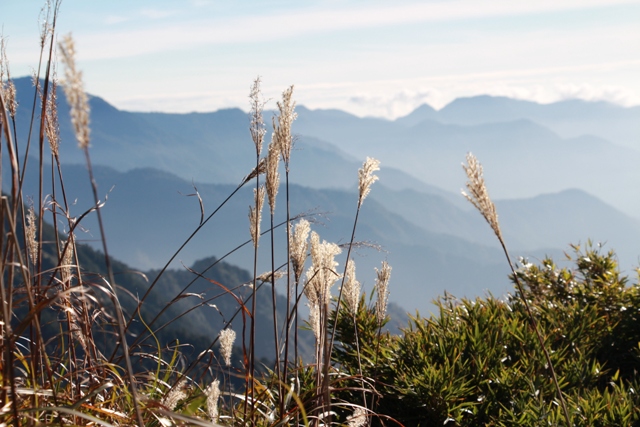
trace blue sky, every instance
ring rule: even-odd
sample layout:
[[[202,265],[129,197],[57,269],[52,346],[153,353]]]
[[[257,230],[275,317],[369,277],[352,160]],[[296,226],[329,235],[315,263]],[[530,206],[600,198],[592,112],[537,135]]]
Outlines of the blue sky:
[[[222,1],[112,0],[108,1],[62,0],[58,34],[72,33],[77,43],[79,65],[83,69],[86,90],[125,110],[182,112],[209,111],[225,107],[247,108],[249,87],[256,76],[261,75],[266,98],[278,99],[285,88],[294,83],[297,102],[312,108],[339,108],[356,114],[394,118],[408,113],[424,102],[439,108],[457,97],[481,94],[503,95],[546,103],[568,98],[611,101],[624,105],[640,105],[640,0],[547,0],[525,1],[501,0],[344,1],[330,0],[302,1]],[[28,75],[37,65],[39,42],[39,14],[44,2],[29,0],[5,0],[0,3],[0,20],[13,76]]]

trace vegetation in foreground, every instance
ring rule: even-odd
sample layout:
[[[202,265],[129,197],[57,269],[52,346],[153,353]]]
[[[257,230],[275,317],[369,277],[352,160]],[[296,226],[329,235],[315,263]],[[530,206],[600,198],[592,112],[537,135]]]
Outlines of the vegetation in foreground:
[[[2,224],[0,291],[2,310],[0,421],[1,425],[213,425],[424,425],[545,425],[624,426],[640,424],[637,374],[640,346],[638,284],[631,285],[619,274],[613,253],[602,254],[591,247],[576,251],[574,269],[559,269],[549,258],[537,266],[524,262],[515,270],[503,241],[495,209],[483,181],[482,168],[473,155],[467,157],[468,199],[483,215],[502,244],[517,291],[504,301],[491,297],[473,300],[441,299],[439,315],[428,319],[416,315],[400,337],[383,332],[391,270],[385,261],[377,272],[375,295],[366,305],[350,254],[356,240],[358,216],[373,183],[380,162],[368,158],[359,172],[358,195],[350,241],[342,246],[322,241],[305,218],[289,213],[288,189],[295,110],[292,87],[283,92],[270,145],[262,155],[266,129],[261,116],[264,106],[258,78],[251,89],[250,136],[256,150],[255,167],[228,198],[245,185],[255,186],[248,224],[255,266],[260,242],[270,248],[272,270],[260,276],[255,268],[247,283],[229,283],[241,279],[212,268],[219,260],[185,269],[189,277],[163,307],[155,305],[158,282],[167,276],[180,277],[166,270],[170,263],[226,202],[205,218],[155,277],[144,283],[142,296],[123,286],[125,280],[115,274],[117,263],[109,257],[107,233],[101,222],[101,201],[91,165],[89,110],[70,37],[57,48],[54,42],[59,2],[47,3],[41,36],[42,58],[34,79],[35,95],[41,99],[39,111],[34,107],[30,140],[16,141],[15,95],[3,46],[0,67],[0,141],[10,169],[0,205]],[[66,71],[64,88],[78,142],[85,156],[96,205],[75,217],[64,189],[58,137],[55,56],[62,58]],[[184,299],[203,297],[188,290],[198,280],[207,282],[235,302],[222,330],[193,357],[184,357],[184,347],[165,338],[171,324],[205,301],[186,308]],[[99,260],[76,243],[79,226],[86,215],[97,215],[103,251]],[[270,310],[273,363],[262,370],[256,352],[259,316]],[[24,174],[37,173],[41,183],[48,177],[58,182],[62,191],[39,195],[34,203],[22,196]],[[299,356],[299,329],[305,325],[314,334],[313,361],[304,365]],[[284,224],[274,224],[275,201],[283,168],[287,218]],[[286,265],[275,265],[274,235],[277,231],[287,234]],[[287,298],[279,303],[273,283],[284,280]],[[177,307],[184,310],[165,323],[157,320]],[[309,319],[299,319],[299,304],[308,305]],[[29,150],[38,152],[38,165],[28,165]],[[335,257],[345,250],[345,268],[339,269]],[[269,219],[262,219],[265,197],[269,208]]]
[[[560,268],[549,258],[536,265],[523,261],[515,274],[524,286],[524,294],[517,291],[505,300],[490,297],[471,300],[446,297],[438,302],[439,314],[430,318],[414,317],[401,336],[388,335],[378,341],[372,310],[362,307],[357,314],[358,345],[354,345],[353,320],[347,317],[341,319],[338,336],[341,346],[337,349],[335,358],[347,375],[357,375],[359,365],[365,378],[376,378],[376,411],[391,417],[406,426],[517,426],[566,425],[548,366],[530,324],[522,297],[529,302],[543,334],[573,426],[640,426],[640,398],[638,394],[640,359],[640,286],[619,274],[614,252],[603,253],[588,245],[583,251],[576,246],[571,267]],[[343,399],[352,401],[359,396],[350,391],[339,394]]]

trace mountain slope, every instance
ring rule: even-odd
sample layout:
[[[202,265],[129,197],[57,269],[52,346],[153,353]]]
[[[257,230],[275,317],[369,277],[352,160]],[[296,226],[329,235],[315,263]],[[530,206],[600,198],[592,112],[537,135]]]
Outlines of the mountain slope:
[[[498,251],[457,237],[429,231],[402,218],[371,197],[362,206],[355,240],[380,245],[383,252],[363,246],[356,248],[353,254],[360,279],[369,290],[373,286],[374,270],[384,258],[394,267],[390,299],[411,310],[428,310],[431,300],[446,290],[461,295],[478,295],[489,289],[498,294],[509,288],[505,266]],[[137,169],[123,174],[107,167],[96,166],[95,175],[103,196],[110,189],[103,213],[110,251],[119,258],[138,268],[158,267],[166,261],[200,222],[200,213],[197,198],[185,196],[194,192],[192,184],[166,172],[150,169]],[[177,258],[187,265],[204,256],[214,255],[219,258],[249,240],[248,209],[252,199],[252,188],[248,187],[238,192],[213,218]],[[348,243],[355,214],[357,194],[340,190],[318,190],[291,185],[291,210],[294,215],[301,213],[314,214],[316,222],[313,226],[322,239],[339,243]],[[78,199],[72,209],[72,216],[78,216],[91,205],[91,194],[84,167],[69,165],[64,170],[66,191]],[[231,185],[195,184],[203,201],[206,215],[210,214],[234,189]],[[225,260],[245,268],[252,268],[253,250],[247,245],[236,251]],[[97,245],[96,222],[90,217],[82,221],[87,232],[77,239]],[[259,260],[260,272],[270,270],[269,237],[264,235]],[[276,265],[284,264],[285,243],[284,229],[279,228],[276,234]],[[29,179],[25,185],[25,194],[37,194],[37,183]],[[278,212],[284,209],[284,195],[281,190],[277,203]],[[265,211],[262,228],[267,229],[268,215]],[[484,272],[477,281],[469,280],[480,271]],[[285,218],[279,212],[275,220],[276,225]],[[462,264],[469,266],[463,272],[457,267]],[[344,252],[339,265],[344,265]]]

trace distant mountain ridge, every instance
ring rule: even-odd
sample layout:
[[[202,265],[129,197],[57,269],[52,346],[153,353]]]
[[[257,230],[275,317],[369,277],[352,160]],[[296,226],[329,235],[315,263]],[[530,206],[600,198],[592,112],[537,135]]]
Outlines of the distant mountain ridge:
[[[300,105],[293,131],[299,135],[291,163],[293,213],[326,213],[314,227],[323,238],[343,243],[348,239],[355,211],[357,170],[368,155],[382,159],[380,178],[365,205],[355,239],[381,244],[386,253],[358,249],[356,262],[364,283],[371,287],[373,267],[385,258],[394,266],[393,277],[399,288],[390,298],[408,308],[428,309],[430,300],[447,291],[456,295],[479,295],[488,290],[498,295],[509,288],[506,265],[484,220],[458,193],[465,180],[460,164],[470,150],[483,162],[489,190],[496,199],[504,234],[514,254],[537,257],[562,252],[568,245],[591,238],[608,242],[622,253],[623,268],[629,269],[637,259],[636,243],[640,237],[637,221],[640,199],[628,197],[629,188],[640,186],[640,175],[634,172],[640,153],[592,135],[566,139],[529,117],[510,117],[508,121],[489,121],[475,124],[446,123],[435,110],[424,107],[397,121],[357,117],[338,110],[310,110]],[[100,98],[91,97],[92,154],[102,195],[114,186],[104,211],[113,254],[131,264],[145,268],[159,266],[198,223],[200,213],[196,198],[185,196],[194,192],[193,182],[204,200],[206,212],[210,212],[254,166],[255,152],[249,137],[247,114],[238,109],[186,114],[134,113],[117,110]],[[246,212],[253,196],[247,187],[223,209],[209,228],[180,257],[187,264],[209,255],[219,256],[249,238]],[[74,208],[75,215],[90,198],[84,167],[82,153],[76,148],[62,93],[60,99],[61,151],[69,193],[80,200]],[[31,83],[18,78],[19,110],[18,140],[25,144],[29,112]],[[246,268],[250,253],[239,251],[229,261]],[[37,194],[33,181],[28,180],[24,191]],[[271,112],[265,112],[265,123],[270,123]],[[494,99],[479,97],[473,104]]]
[[[413,120],[423,119],[437,120],[447,123],[466,125],[473,125],[492,122],[504,122],[522,119],[529,119],[551,129],[564,138],[577,137],[586,134],[591,134],[631,148],[640,149],[640,140],[638,136],[640,113],[640,106],[632,107],[624,107],[604,101],[586,101],[573,99],[544,104],[498,96],[481,95],[456,99],[437,112],[432,112],[420,107],[408,116],[414,115]],[[401,117],[400,122],[407,119]]]

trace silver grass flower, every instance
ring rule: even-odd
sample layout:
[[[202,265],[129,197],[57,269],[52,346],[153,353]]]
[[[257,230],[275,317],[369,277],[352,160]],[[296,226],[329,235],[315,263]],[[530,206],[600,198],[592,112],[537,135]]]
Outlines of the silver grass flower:
[[[184,389],[184,385],[186,377],[182,377],[169,391],[162,400],[162,405],[172,411],[177,407],[180,401],[187,398],[187,394]]]
[[[46,102],[45,131],[53,155],[57,158],[59,157],[59,128],[57,108],[57,82],[53,79],[50,93]]]
[[[231,364],[231,359],[233,347],[236,338],[236,334],[234,330],[230,328],[221,330],[219,335],[220,351],[221,355],[223,358],[226,366],[229,367]]]
[[[386,261],[383,260],[381,270],[375,269],[377,275],[375,284],[375,288],[377,296],[376,305],[375,307],[377,320],[379,324],[382,324],[386,316],[387,306],[389,293],[388,289],[388,285],[392,268],[388,264]]]
[[[275,212],[276,198],[278,191],[280,179],[278,170],[280,155],[279,141],[275,134],[274,135],[271,142],[268,147],[268,152],[266,160],[266,187],[270,209],[272,216]]]
[[[75,55],[76,54],[74,42],[71,36],[67,35],[59,45],[62,56],[62,61],[65,67],[65,72],[64,91],[71,109],[71,118],[77,140],[81,149],[88,149],[90,140],[89,115],[90,111],[88,102],[88,98],[83,87],[82,76],[82,72],[76,68]]]
[[[367,425],[367,418],[366,411],[363,407],[359,407],[354,410],[353,414],[347,417],[347,423],[348,427],[363,427]]]
[[[355,269],[355,263],[352,259],[348,260],[345,275],[345,281],[343,290],[345,302],[350,313],[355,316],[357,314],[360,298],[361,284],[356,280]]]
[[[378,180],[377,176],[372,174],[379,169],[380,161],[373,158],[367,157],[364,163],[362,168],[358,170],[359,176],[359,199],[361,203],[370,192],[370,188],[373,183]]]
[[[306,276],[306,283],[303,289],[306,296],[310,304],[319,303],[319,294],[318,290],[320,286],[316,285],[321,281],[319,277],[320,273],[318,270],[318,265],[316,264],[321,257],[320,252],[320,244],[319,235],[315,232],[311,232],[310,242],[309,243],[312,261],[312,264],[307,271]]]
[[[9,113],[11,117],[15,117],[17,110],[18,102],[17,104],[16,89],[13,80],[9,80],[8,84],[6,100],[9,109]]]
[[[265,158],[261,158],[258,164],[257,168],[253,168],[253,170],[243,179],[242,184],[243,185],[245,184],[254,178],[262,174],[266,173],[266,160]]]
[[[37,260],[38,243],[36,237],[36,218],[34,210],[33,202],[31,202],[27,212],[26,221],[26,236],[28,255],[32,263],[35,265]]]
[[[294,272],[295,281],[298,282],[304,269],[304,266],[307,255],[308,245],[308,238],[310,231],[310,225],[308,221],[302,218],[295,226],[291,225],[292,231],[290,234],[290,257]]]
[[[250,221],[250,231],[254,247],[257,247],[258,245],[260,234],[260,226],[262,211],[264,200],[265,190],[262,184],[258,189],[254,189],[254,197],[255,205],[250,207],[249,217]]]
[[[272,282],[272,278],[276,281],[283,277],[285,273],[281,271],[277,271],[273,272],[272,271],[268,271],[263,273],[256,277],[256,281],[261,282],[270,283]]]
[[[318,234],[312,231],[311,236],[311,252],[312,264],[307,273],[307,283],[305,287],[305,293],[310,300],[309,294],[315,294],[313,298],[317,299],[320,304],[329,305],[331,297],[330,288],[341,276],[335,270],[338,264],[334,258],[342,252],[338,245],[324,241],[320,244]]]
[[[63,284],[70,285],[72,276],[72,272],[74,257],[74,243],[73,238],[71,233],[67,241],[61,241],[61,246],[64,252],[61,258],[61,275]]]
[[[466,155],[467,165],[462,166],[468,178],[466,186],[470,193],[461,192],[478,210],[489,224],[500,241],[502,241],[502,235],[499,225],[497,212],[494,204],[489,196],[484,180],[482,166],[471,152]]]
[[[17,111],[16,88],[10,76],[9,66],[9,62],[6,55],[6,45],[4,37],[0,37],[0,91],[2,91],[7,111],[11,117],[15,117]],[[0,123],[2,120],[2,115],[0,115]]]
[[[308,308],[309,306],[309,323],[317,341],[319,341],[321,336],[320,327],[320,308],[319,301],[316,299],[313,300],[309,299]]]
[[[206,397],[206,401],[207,413],[213,422],[217,422],[218,418],[218,402],[220,395],[220,381],[216,379],[210,385],[205,392]]]
[[[250,99],[250,115],[251,119],[250,126],[250,131],[258,156],[262,152],[262,148],[264,137],[266,130],[263,118],[263,110],[266,102],[263,98],[260,86],[261,84],[261,80],[258,76],[254,81],[254,82],[251,88],[249,97]]]
[[[295,111],[296,102],[292,100],[292,96],[294,87],[293,85],[282,93],[282,101],[277,102],[278,110],[279,111],[277,125],[274,123],[274,132],[277,136],[281,151],[282,158],[286,168],[289,166],[291,150],[293,145],[293,136],[291,130],[293,121],[298,117]]]

